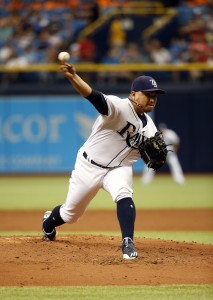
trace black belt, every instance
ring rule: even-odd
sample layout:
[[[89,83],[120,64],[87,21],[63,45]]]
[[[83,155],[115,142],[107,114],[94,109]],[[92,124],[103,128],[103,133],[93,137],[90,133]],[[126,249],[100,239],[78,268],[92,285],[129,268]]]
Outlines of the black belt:
[[[101,165],[92,160],[88,160],[88,154],[85,152],[83,152],[83,154],[84,158],[90,162],[92,164],[105,169],[109,169],[111,167],[103,166]]]

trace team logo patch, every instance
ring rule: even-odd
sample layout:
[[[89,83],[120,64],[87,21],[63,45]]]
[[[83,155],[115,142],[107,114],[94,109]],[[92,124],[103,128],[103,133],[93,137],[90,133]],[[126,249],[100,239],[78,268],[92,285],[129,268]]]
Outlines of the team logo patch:
[[[155,80],[153,79],[148,80],[150,81],[153,86],[157,88],[157,84]]]

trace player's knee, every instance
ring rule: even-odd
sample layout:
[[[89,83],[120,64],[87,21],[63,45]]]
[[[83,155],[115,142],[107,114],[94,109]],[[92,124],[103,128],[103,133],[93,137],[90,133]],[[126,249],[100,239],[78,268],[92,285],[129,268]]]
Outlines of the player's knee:
[[[132,190],[125,188],[122,189],[121,188],[119,192],[114,199],[115,202],[117,202],[122,199],[127,198],[132,198]]]
[[[72,210],[67,209],[67,208],[62,206],[60,212],[61,216],[64,221],[64,222],[72,224],[73,223],[77,222],[80,216],[79,214]]]

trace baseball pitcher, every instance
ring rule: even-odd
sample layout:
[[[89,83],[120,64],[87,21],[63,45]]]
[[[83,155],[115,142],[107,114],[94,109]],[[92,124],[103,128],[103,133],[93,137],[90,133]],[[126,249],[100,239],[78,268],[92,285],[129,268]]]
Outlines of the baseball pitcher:
[[[68,63],[62,62],[60,67],[65,76],[78,93],[93,105],[99,113],[99,115],[93,126],[91,134],[87,140],[78,151],[75,165],[71,175],[68,191],[65,203],[56,207],[51,211],[45,213],[43,219],[42,228],[44,235],[43,239],[53,241],[56,237],[56,227],[66,223],[74,223],[82,216],[91,201],[100,189],[103,189],[110,194],[116,205],[118,222],[120,226],[122,238],[122,254],[124,259],[134,259],[138,256],[136,248],[133,241],[134,237],[134,227],[136,214],[135,207],[133,200],[132,179],[133,176],[132,165],[141,157],[148,166],[156,170],[162,166],[165,162],[167,153],[166,146],[154,123],[147,113],[152,111],[155,107],[157,102],[157,94],[164,94],[165,92],[158,88],[156,81],[151,77],[147,76],[141,76],[136,78],[131,85],[131,90],[128,98],[122,99],[113,95],[106,95],[101,92],[94,89],[89,85],[77,74],[74,66]]]

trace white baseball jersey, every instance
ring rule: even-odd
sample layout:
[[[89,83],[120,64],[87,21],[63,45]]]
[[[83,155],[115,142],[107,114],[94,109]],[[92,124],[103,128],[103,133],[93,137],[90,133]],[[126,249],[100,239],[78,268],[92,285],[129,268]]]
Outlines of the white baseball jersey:
[[[115,96],[108,96],[104,95],[108,105],[109,110],[107,116],[100,114],[93,126],[91,135],[82,147],[81,151],[85,151],[88,155],[88,157],[92,159],[96,162],[104,166],[110,167],[114,167],[128,165],[132,165],[140,156],[138,149],[139,144],[142,142],[142,139],[153,136],[157,130],[151,118],[146,113],[147,124],[144,128],[141,120],[135,111],[129,99],[121,99]]]
[[[111,195],[112,199],[116,202],[127,197],[132,197],[133,192],[132,187],[132,165],[140,156],[138,148],[143,139],[153,136],[157,130],[151,118],[145,113],[147,123],[144,128],[141,120],[135,111],[129,99],[121,99],[115,96],[108,96],[104,95],[108,108],[108,115],[99,115],[93,126],[91,135],[78,152],[75,166],[70,179],[69,188],[65,204],[60,207],[60,214],[63,220],[68,223],[73,223],[77,221],[84,212],[92,199],[94,198],[98,191],[102,188]]]

